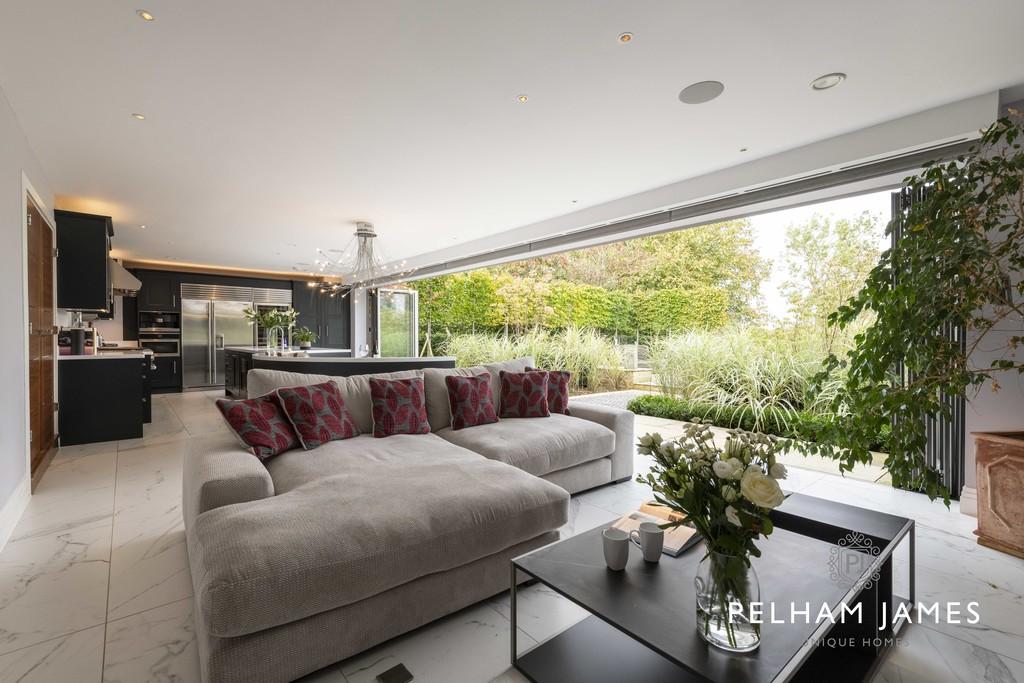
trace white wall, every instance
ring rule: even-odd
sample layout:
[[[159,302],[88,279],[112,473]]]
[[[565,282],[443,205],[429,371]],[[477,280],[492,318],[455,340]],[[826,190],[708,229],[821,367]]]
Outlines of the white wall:
[[[968,497],[976,487],[975,454],[974,442],[971,433],[989,431],[1024,431],[1024,376],[1014,371],[1002,371],[994,374],[999,390],[994,392],[992,382],[986,382],[977,394],[969,397],[965,419],[967,438],[965,454],[965,481]],[[972,367],[990,367],[992,360],[1014,357],[1006,355],[1006,344],[1011,336],[1024,334],[1021,321],[1005,321],[987,334],[981,345],[970,357]],[[1024,109],[1024,100],[1008,105],[1018,110]],[[1018,352],[1016,356],[1017,363],[1024,361],[1024,352]],[[1018,283],[1023,275],[1017,272],[1016,276]]]
[[[40,208],[52,219],[53,197],[52,189],[30,147],[4,94],[0,90],[0,237],[5,245],[0,255],[0,318],[4,323],[4,334],[0,335],[0,375],[5,381],[4,391],[0,392],[0,548],[7,539],[27,501],[28,483],[28,447],[26,366],[27,362],[27,323],[25,309],[25,250],[23,174],[46,206]]]

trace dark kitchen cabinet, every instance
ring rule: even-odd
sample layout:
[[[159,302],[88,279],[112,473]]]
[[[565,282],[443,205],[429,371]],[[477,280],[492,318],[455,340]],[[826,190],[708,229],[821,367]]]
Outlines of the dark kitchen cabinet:
[[[180,302],[180,276],[175,273],[156,271],[141,271],[137,274],[142,284],[138,296],[138,311],[149,311],[175,312],[179,310]]]
[[[296,322],[296,326],[306,327],[319,334],[317,328],[319,324],[319,303],[320,295],[317,287],[309,287],[307,283],[302,281],[293,281],[292,294],[292,306],[299,314]]]
[[[152,357],[147,354],[140,363],[142,371],[143,381],[143,419],[144,423],[152,423],[152,370],[153,372]]]
[[[253,365],[251,353],[233,351],[227,350],[224,355],[225,359],[225,395],[232,398],[241,399],[247,398],[247,374]]]
[[[57,231],[57,306],[64,309],[103,312],[112,310],[112,296],[110,279],[109,258],[110,245],[113,234],[111,217],[58,210],[54,213]]]
[[[351,344],[349,327],[350,315],[349,296],[343,297],[339,296],[321,295],[321,317],[324,327],[323,333],[321,337],[320,346],[341,349],[349,349]]]
[[[299,314],[296,325],[307,327],[316,333],[318,338],[314,346],[344,349],[349,349],[351,344],[350,327],[351,316],[349,296],[331,295],[320,291],[319,288],[311,288],[305,281],[293,281],[292,306]]]
[[[61,446],[137,438],[142,437],[145,412],[145,378],[138,358],[118,358],[88,357],[84,359],[61,359],[58,364],[59,380],[59,434]]]
[[[181,388],[180,359],[176,357],[154,357],[154,364],[156,369],[151,372],[150,382],[153,391],[168,390],[177,390]]]

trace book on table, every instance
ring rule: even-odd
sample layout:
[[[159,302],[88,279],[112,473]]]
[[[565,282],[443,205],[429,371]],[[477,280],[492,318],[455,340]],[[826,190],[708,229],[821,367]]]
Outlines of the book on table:
[[[638,529],[642,522],[653,522],[661,525],[671,522],[677,522],[682,520],[683,516],[669,508],[656,502],[652,501],[643,504],[639,509],[620,518],[612,526],[627,532]],[[665,530],[663,553],[675,558],[694,545],[700,540],[700,536],[694,528],[684,523]]]

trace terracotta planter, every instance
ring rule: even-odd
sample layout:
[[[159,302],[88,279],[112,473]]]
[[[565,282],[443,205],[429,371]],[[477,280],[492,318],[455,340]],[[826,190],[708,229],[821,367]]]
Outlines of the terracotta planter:
[[[978,512],[978,528],[975,532],[979,544],[1024,558],[1024,432],[1001,432],[997,433],[975,433]]]

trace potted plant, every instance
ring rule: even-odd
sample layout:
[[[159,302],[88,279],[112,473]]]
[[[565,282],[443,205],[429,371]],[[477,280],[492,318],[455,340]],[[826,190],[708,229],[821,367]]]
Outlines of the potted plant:
[[[1016,355],[1024,319],[1024,206],[1021,193],[1024,186],[1024,127],[1020,112],[1012,111],[985,130],[971,150],[951,161],[928,164],[920,174],[906,180],[906,191],[913,200],[904,215],[888,227],[902,231],[893,248],[884,253],[860,292],[833,314],[829,321],[843,329],[865,314],[874,318],[866,330],[856,338],[854,347],[842,357],[830,356],[818,380],[839,378],[841,387],[831,405],[833,416],[822,428],[820,444],[803,444],[803,450],[838,458],[842,470],[850,470],[856,462],[870,462],[869,443],[885,428],[892,426],[885,439],[889,454],[885,462],[894,485],[922,491],[949,504],[950,492],[941,474],[925,460],[928,417],[949,416],[952,409],[944,397],[975,393],[987,384],[997,392],[1001,373],[1024,374],[1024,363]],[[989,481],[997,472],[978,472],[991,489],[1015,489]],[[945,332],[960,327],[967,333],[962,341]],[[1004,468],[1002,474],[1019,477],[1023,468]],[[1020,537],[1024,513],[1015,522]],[[979,510],[987,503],[979,498]]]
[[[653,456],[655,461],[648,475],[638,475],[637,482],[650,485],[657,501],[680,514],[681,519],[664,524],[664,528],[687,524],[693,526],[704,540],[706,554],[699,564],[695,582],[698,632],[712,645],[731,652],[750,652],[760,644],[760,624],[752,616],[751,603],[759,601],[759,584],[749,558],[761,556],[755,541],[772,533],[773,526],[768,513],[785,499],[778,481],[786,476],[786,467],[776,461],[781,441],[765,435],[732,430],[721,450],[715,445],[713,432],[708,424],[689,424],[680,439],[664,442],[658,433],[644,435],[639,442],[639,453]]]
[[[311,348],[313,343],[317,340],[317,335],[307,327],[303,326],[293,329],[292,336],[294,342],[298,343],[300,349],[307,349]]]

